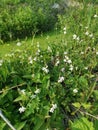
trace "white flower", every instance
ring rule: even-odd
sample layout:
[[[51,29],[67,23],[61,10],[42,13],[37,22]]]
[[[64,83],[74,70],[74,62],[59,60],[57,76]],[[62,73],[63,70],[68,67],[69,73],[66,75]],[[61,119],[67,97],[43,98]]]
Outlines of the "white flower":
[[[33,64],[33,61],[31,60],[28,62],[31,64]]]
[[[53,7],[52,5],[52,8],[57,9],[61,8],[59,7],[61,6],[57,3],[54,3]]]
[[[79,37],[75,38],[77,39],[78,42],[80,38]]]
[[[58,59],[55,64],[55,66],[58,66],[60,62]]]
[[[64,31],[64,34],[66,34],[66,31]]]
[[[88,26],[86,26],[85,29],[88,29]]]
[[[52,104],[52,108],[51,106],[50,111],[52,114],[57,107],[57,104]]]
[[[40,93],[40,89],[38,89],[33,93],[37,94]]]
[[[86,70],[88,70],[88,67],[83,68]]]
[[[85,53],[83,52],[79,53],[83,55]]]
[[[21,46],[21,42],[17,42],[17,46]]]
[[[88,36],[92,38],[93,36],[93,34],[91,34]]]
[[[70,66],[69,70],[72,71],[73,69],[73,65],[70,65]]]
[[[19,112],[22,113],[26,110],[26,108],[22,106],[22,107],[19,108]]]
[[[58,83],[62,83],[64,81],[64,77],[62,76],[63,77],[59,77],[58,82]]]
[[[85,31],[85,35],[89,35],[89,34],[88,30],[86,33]]]
[[[0,60],[0,66],[2,66],[3,60]]]
[[[70,58],[67,56],[65,56],[65,59],[68,60]]]
[[[32,60],[37,61],[37,58],[36,57]]]
[[[79,90],[75,89],[74,88],[73,93],[77,93],[78,91]]]
[[[53,113],[54,111],[53,107],[52,109],[51,107],[50,112]]]
[[[96,13],[94,16],[94,18],[97,18],[98,16]]]
[[[36,98],[36,95],[35,94],[31,96],[32,99]]]
[[[98,55],[98,52],[96,52],[96,55]]]
[[[31,76],[33,79],[35,75],[33,74]]]
[[[57,108],[57,104],[52,104],[53,108],[56,109]]]
[[[66,64],[67,60],[66,59],[63,60]]]
[[[74,41],[77,37],[77,35],[75,33],[73,36]]]
[[[65,68],[63,68],[62,67],[61,72],[64,72],[65,70]]]
[[[64,55],[67,55],[67,52],[64,52]]]
[[[42,69],[45,73],[49,73],[49,70],[45,67],[42,68]]]
[[[27,90],[23,89],[19,91],[24,95],[27,93],[25,91]]]
[[[66,31],[66,27],[64,27],[63,30]]]
[[[69,60],[66,62],[70,64],[71,63],[73,62],[69,59]]]
[[[52,52],[52,50],[50,46],[48,46],[48,51],[51,52]]]

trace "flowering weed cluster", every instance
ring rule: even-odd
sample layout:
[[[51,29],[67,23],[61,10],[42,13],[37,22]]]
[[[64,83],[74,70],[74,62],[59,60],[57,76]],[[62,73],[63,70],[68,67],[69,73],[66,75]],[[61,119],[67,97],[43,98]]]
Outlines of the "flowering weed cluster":
[[[92,28],[84,28],[88,26],[79,25],[75,28],[74,21],[68,25],[70,26],[65,27],[66,23],[66,20],[62,18],[64,25],[61,25],[63,29],[63,39],[60,43],[56,44],[49,45],[45,50],[41,48],[39,43],[36,44],[34,43],[30,45],[24,50],[17,50],[11,53],[0,59],[0,106],[2,111],[11,122],[17,130],[55,130],[55,129],[59,130],[63,130],[71,128],[73,130],[78,129],[83,130],[90,127],[90,130],[93,130],[97,128],[98,119],[97,115],[98,115],[98,83],[97,85],[98,79],[98,49],[96,37],[96,32],[92,32]],[[7,125],[0,119],[1,130],[7,129]],[[95,18],[93,14],[93,20],[92,24],[96,31]],[[77,18],[77,23],[81,17],[76,17],[73,13],[73,18]],[[68,43],[70,45],[65,45],[65,38]],[[70,29],[70,35],[68,39],[67,37]],[[20,42],[16,45],[21,47]],[[79,31],[77,27],[82,27]],[[89,125],[85,125],[86,122]],[[70,17],[68,20],[70,21]],[[75,119],[79,119],[78,121]]]

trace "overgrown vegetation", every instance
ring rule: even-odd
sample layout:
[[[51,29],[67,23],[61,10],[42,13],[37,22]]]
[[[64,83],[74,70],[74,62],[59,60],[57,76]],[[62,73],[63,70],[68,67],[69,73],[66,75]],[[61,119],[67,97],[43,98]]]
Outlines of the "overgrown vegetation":
[[[65,15],[58,15],[58,22],[57,26],[60,30],[60,34],[59,41],[56,39],[49,44],[47,36],[47,41],[48,47],[44,50],[40,45],[40,43],[34,41],[30,44],[26,44],[25,50],[16,50],[6,56],[1,58],[0,63],[0,105],[2,112],[10,121],[17,130],[56,130],[63,130],[67,129],[74,130],[98,130],[98,68],[98,41],[97,37],[98,35],[97,28],[98,24],[97,20],[98,16],[98,9],[92,5],[86,5],[81,8],[75,8]],[[8,129],[7,123],[0,119],[0,130]],[[21,48],[21,41],[16,44]],[[56,27],[56,32],[58,29]]]
[[[35,0],[16,0],[14,1],[10,0],[0,1],[0,36],[1,40],[5,41],[10,40],[16,39],[19,38],[24,38],[28,36],[32,36],[35,33],[40,33],[48,31],[54,28],[54,26],[57,20],[57,15],[58,13],[57,9],[54,9],[53,6],[56,1],[59,1],[57,0],[50,0],[52,1],[44,0],[46,1],[42,0],[37,1]]]

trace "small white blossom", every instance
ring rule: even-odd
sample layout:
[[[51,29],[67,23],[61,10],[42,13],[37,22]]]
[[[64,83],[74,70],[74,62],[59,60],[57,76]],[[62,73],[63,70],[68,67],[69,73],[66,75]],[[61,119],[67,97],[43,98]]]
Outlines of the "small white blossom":
[[[17,42],[17,46],[21,46],[21,42]]]
[[[51,106],[50,111],[52,114],[57,107],[57,104],[52,104],[52,108]]]
[[[62,76],[63,77],[59,77],[58,82],[58,83],[62,83],[64,81],[64,77]]]
[[[75,33],[73,36],[74,41],[77,37],[77,35]]]
[[[47,67],[43,67],[42,69],[45,73],[49,73],[49,69],[48,71]]]
[[[32,60],[37,61],[37,58],[36,57]]]
[[[64,59],[69,60],[69,57],[67,56],[64,57],[66,58]]]
[[[36,95],[35,94],[31,96],[32,99],[36,98]]]
[[[80,38],[79,37],[75,38],[77,39],[78,42]]]
[[[86,33],[85,31],[85,35],[89,35],[89,34],[88,30]]]
[[[78,91],[79,90],[75,89],[74,88],[73,93],[77,93]]]
[[[58,66],[60,62],[58,59],[55,64],[55,66]]]
[[[93,36],[93,34],[91,34],[88,36],[92,38]]]
[[[73,69],[73,65],[70,65],[70,66],[69,70],[72,71]]]
[[[64,35],[65,34],[68,32],[64,31]]]
[[[22,106],[22,107],[19,108],[19,112],[22,113],[26,110],[26,108]]]
[[[85,29],[88,29],[88,26],[86,26]]]
[[[96,13],[94,16],[94,18],[97,18],[98,16]]]
[[[98,55],[98,52],[96,52],[96,55]]]
[[[48,51],[51,52],[52,52],[52,50],[50,46],[48,46]]]
[[[66,62],[70,64],[73,62],[70,60],[70,59]]]
[[[66,59],[63,60],[66,64],[67,60]]]
[[[64,27],[63,30],[66,31],[66,27]]]
[[[53,3],[55,4],[51,7],[54,9],[59,9],[60,7],[61,6],[57,3]]]
[[[30,75],[32,76],[33,79],[35,75],[34,74]]]
[[[65,70],[65,68],[63,68],[62,67],[61,72],[64,72]]]
[[[83,52],[79,53],[83,55],[85,53]]]
[[[33,93],[37,94],[40,93],[40,89],[38,89]]]
[[[83,68],[86,70],[88,70],[88,67]]]
[[[27,93],[25,91],[27,90],[23,89],[19,91],[24,95]]]
[[[64,52],[64,55],[67,55],[67,52]]]
[[[30,59],[29,64],[33,64],[33,61],[31,60]]]
[[[0,60],[0,66],[2,66],[3,62],[3,60]]]

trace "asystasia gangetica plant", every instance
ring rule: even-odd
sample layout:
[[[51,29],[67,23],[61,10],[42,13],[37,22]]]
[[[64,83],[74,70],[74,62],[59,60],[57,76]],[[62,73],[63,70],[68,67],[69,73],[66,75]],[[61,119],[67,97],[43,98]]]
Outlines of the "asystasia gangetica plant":
[[[39,44],[36,45],[38,46],[32,45],[23,51],[17,50],[11,54],[7,54],[5,58],[0,60],[0,108],[5,116],[6,116],[17,130],[64,130],[72,126],[72,130],[78,127],[80,122],[80,126],[83,125],[79,130],[83,130],[90,126],[93,130],[97,123],[97,110],[98,106],[97,104],[98,98],[97,96],[98,94],[96,86],[96,67],[98,67],[98,53],[96,49],[91,47],[87,48],[87,46],[83,47],[83,50],[77,49],[79,50],[74,49],[71,47],[67,48],[66,46],[62,45],[50,45],[47,49],[43,50],[41,49]],[[9,129],[6,123],[2,120],[0,120],[0,128],[1,130],[5,129]],[[76,118],[81,119],[75,123],[73,123]],[[85,122],[87,122],[89,126],[85,126]],[[93,60],[90,58],[93,57]]]

